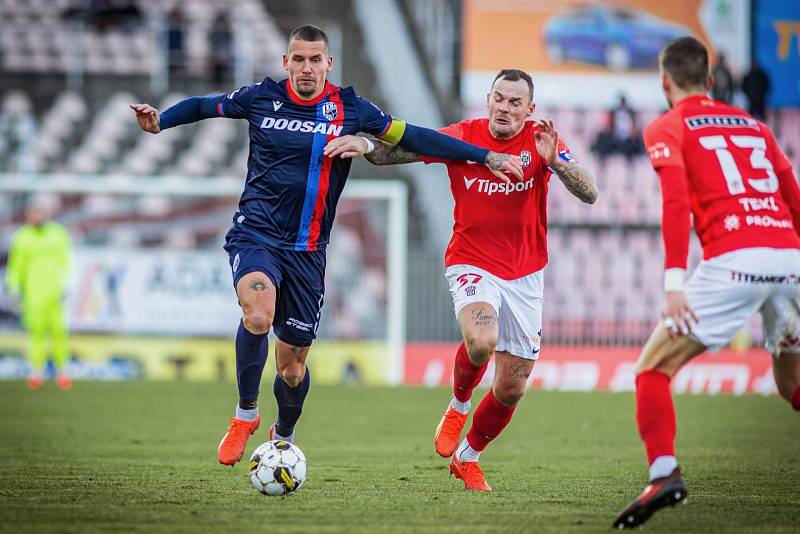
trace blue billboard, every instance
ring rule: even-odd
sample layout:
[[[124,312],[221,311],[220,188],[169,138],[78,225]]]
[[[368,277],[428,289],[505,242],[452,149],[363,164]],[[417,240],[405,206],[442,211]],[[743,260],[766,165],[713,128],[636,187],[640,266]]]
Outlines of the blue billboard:
[[[757,62],[770,77],[770,92],[768,102],[771,107],[800,107],[800,0],[757,0],[754,5],[755,32],[753,38],[754,55]]]

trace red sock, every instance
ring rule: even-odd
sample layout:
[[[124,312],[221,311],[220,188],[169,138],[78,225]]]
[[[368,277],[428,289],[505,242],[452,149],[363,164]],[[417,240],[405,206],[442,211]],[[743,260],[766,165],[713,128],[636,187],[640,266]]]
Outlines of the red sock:
[[[798,386],[793,393],[792,397],[791,398],[791,404],[794,410],[799,411],[800,411],[800,386]]]
[[[469,360],[466,345],[462,342],[459,347],[456,354],[454,369],[454,383],[453,394],[455,398],[461,402],[465,402],[471,399],[472,393],[474,389],[481,381],[488,365],[488,361],[481,366],[477,366]]]
[[[510,407],[506,407],[499,403],[494,395],[493,390],[490,389],[488,393],[483,398],[475,412],[470,430],[468,432],[466,438],[471,447],[478,451],[484,450],[488,444],[500,434],[510,421],[517,405]]]
[[[666,455],[675,456],[674,444],[676,431],[676,418],[670,390],[670,377],[661,371],[650,370],[640,373],[636,378],[636,417],[639,433],[644,443],[650,465],[657,457]]]

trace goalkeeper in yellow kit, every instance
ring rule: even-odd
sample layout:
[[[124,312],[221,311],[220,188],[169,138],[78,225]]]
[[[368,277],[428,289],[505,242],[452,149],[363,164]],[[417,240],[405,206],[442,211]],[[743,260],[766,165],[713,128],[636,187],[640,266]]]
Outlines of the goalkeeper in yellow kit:
[[[72,255],[70,238],[64,226],[49,220],[44,206],[35,204],[26,212],[26,223],[13,235],[9,251],[6,279],[6,285],[9,292],[21,306],[22,323],[29,336],[28,354],[32,368],[28,381],[31,388],[36,389],[42,385],[48,353],[47,336],[52,338],[52,358],[56,372],[56,383],[60,389],[70,389],[71,380],[64,370],[69,356],[69,343],[66,317],[63,308],[65,292],[72,270]]]

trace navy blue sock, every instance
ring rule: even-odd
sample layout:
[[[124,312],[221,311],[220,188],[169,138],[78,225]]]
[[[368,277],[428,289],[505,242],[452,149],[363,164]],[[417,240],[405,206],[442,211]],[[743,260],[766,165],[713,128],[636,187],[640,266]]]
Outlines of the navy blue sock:
[[[287,437],[291,435],[298,420],[302,412],[304,402],[310,387],[310,370],[306,367],[305,375],[303,379],[297,387],[291,387],[276,373],[273,389],[278,405],[278,415],[276,423],[276,430],[277,434]]]
[[[241,320],[240,322],[235,341],[236,353],[236,362],[237,380],[240,408],[251,409],[255,407],[255,402],[258,397],[261,378],[268,354],[268,334],[253,334],[246,329]]]

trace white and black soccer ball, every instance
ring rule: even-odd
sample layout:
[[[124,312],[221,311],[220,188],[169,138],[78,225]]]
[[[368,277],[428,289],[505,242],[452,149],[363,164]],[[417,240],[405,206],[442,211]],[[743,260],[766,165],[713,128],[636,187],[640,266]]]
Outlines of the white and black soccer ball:
[[[290,495],[298,491],[302,486],[306,478],[307,468],[305,454],[295,445],[281,439],[264,443],[256,448],[250,458],[249,464],[250,478],[253,485],[259,492],[271,496],[281,496]]]

